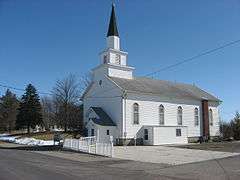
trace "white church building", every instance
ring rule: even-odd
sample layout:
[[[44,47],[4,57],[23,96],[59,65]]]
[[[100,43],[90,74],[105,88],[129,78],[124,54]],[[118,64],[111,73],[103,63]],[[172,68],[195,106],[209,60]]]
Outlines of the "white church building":
[[[207,139],[219,136],[219,111],[218,107],[222,101],[196,86],[189,84],[179,83],[142,77],[137,77],[133,76],[134,67],[128,66],[128,53],[120,49],[120,40],[116,20],[114,6],[113,4],[107,37],[107,46],[105,50],[100,53],[100,64],[92,70],[93,79],[91,83],[84,93],[82,97],[84,108],[84,124],[88,131],[88,136],[96,136],[100,142],[109,141],[110,136],[113,136],[114,144],[132,144],[134,143],[148,145],[173,144],[199,140],[200,138]]]

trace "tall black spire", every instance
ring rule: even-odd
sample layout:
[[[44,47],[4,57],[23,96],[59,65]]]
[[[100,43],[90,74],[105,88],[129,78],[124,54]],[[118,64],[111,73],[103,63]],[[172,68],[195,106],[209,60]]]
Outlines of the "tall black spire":
[[[112,36],[117,36],[119,37],[117,26],[115,12],[115,7],[113,3],[112,5],[112,9],[111,16],[110,20],[109,25],[107,36],[107,37]]]

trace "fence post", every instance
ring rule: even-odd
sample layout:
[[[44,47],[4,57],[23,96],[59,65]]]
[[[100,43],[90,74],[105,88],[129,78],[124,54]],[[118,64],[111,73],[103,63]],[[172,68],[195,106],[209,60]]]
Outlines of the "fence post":
[[[72,137],[70,140],[70,149],[72,149]]]
[[[103,156],[104,154],[104,143],[101,143],[101,152]]]
[[[105,143],[103,143],[103,149],[102,147],[103,151],[103,155],[105,155]]]
[[[88,145],[88,153],[90,153],[90,144],[88,139],[87,143]]]
[[[113,157],[113,136],[110,136],[110,157]]]
[[[97,130],[97,134],[96,138],[97,142],[100,142],[100,132],[98,128]]]
[[[97,154],[97,142],[95,142],[95,154]]]
[[[63,149],[65,145],[65,137],[63,140]]]

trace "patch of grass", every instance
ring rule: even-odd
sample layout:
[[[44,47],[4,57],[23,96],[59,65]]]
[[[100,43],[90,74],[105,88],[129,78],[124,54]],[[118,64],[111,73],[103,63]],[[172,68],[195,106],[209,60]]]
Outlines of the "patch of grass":
[[[214,142],[198,144],[192,144],[180,146],[178,146],[176,147],[191,149],[209,150],[214,151],[231,152],[240,152],[240,142],[236,141],[232,141],[234,142]]]
[[[74,137],[73,133],[63,133],[65,138],[74,138]]]
[[[42,132],[27,134],[22,135],[21,137],[26,137],[33,138],[41,140],[53,140],[54,136],[55,133],[53,132],[45,131],[47,132]],[[66,138],[73,138],[73,133],[69,132],[62,132],[63,136]]]
[[[29,137],[41,140],[53,140],[54,133],[52,132],[44,132],[46,133],[37,134],[39,133],[29,135],[28,137]]]

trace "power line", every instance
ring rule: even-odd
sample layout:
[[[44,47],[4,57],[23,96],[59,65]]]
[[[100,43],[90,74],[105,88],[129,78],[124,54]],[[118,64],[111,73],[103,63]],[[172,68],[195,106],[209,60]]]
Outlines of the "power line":
[[[168,70],[169,69],[183,64],[194,60],[203,56],[210,54],[214,52],[225,48],[229,46],[231,46],[235,44],[240,43],[240,38],[239,40],[233,41],[225,44],[213,49],[209,50],[206,51],[198,54],[194,56],[183,60],[174,64],[170,65],[158,70],[151,73],[146,74],[145,76],[151,76],[162,71]]]
[[[153,72],[147,74],[142,77],[146,77],[153,76],[153,75],[158,73],[175,67],[191,61],[193,61],[201,57],[215,52],[225,48],[231,46],[235,44],[240,43],[240,39],[237,40],[233,41],[232,41],[217,47],[213,49],[208,50],[191,57],[186,59],[183,59],[183,60],[171,65],[165,67]],[[100,93],[105,93],[110,91],[116,88],[117,87],[113,87],[113,88],[108,89],[110,90],[105,90]],[[121,84],[123,85],[129,83],[127,82],[125,83]],[[88,96],[91,97],[93,98],[93,96]]]
[[[201,57],[212,53],[225,48],[231,46],[235,44],[240,43],[240,39],[225,44],[213,49],[206,51],[203,52],[189,58],[183,60],[174,64],[167,66],[158,70],[147,74],[142,77],[145,77],[152,76],[158,73],[175,67],[183,64],[197,59]],[[23,89],[6,85],[0,84],[0,87],[2,87],[19,91],[25,91],[25,89]],[[46,95],[52,95],[52,93],[42,92],[38,92],[39,94]],[[115,88],[117,87],[115,87],[106,91],[105,89],[104,93],[111,91],[110,90],[116,89]],[[86,98],[104,98],[102,97],[96,97],[90,96]],[[112,98],[114,97],[110,97],[108,98]],[[123,85],[125,84],[124,82]]]
[[[19,88],[6,85],[0,84],[0,87],[11,89],[19,91],[25,91],[25,89],[23,89]],[[43,92],[38,92],[38,94],[47,95],[53,95],[51,93]]]
[[[123,96],[105,96],[107,97],[101,96],[103,97],[86,97],[89,98],[95,98],[93,99],[98,98],[118,98]]]

